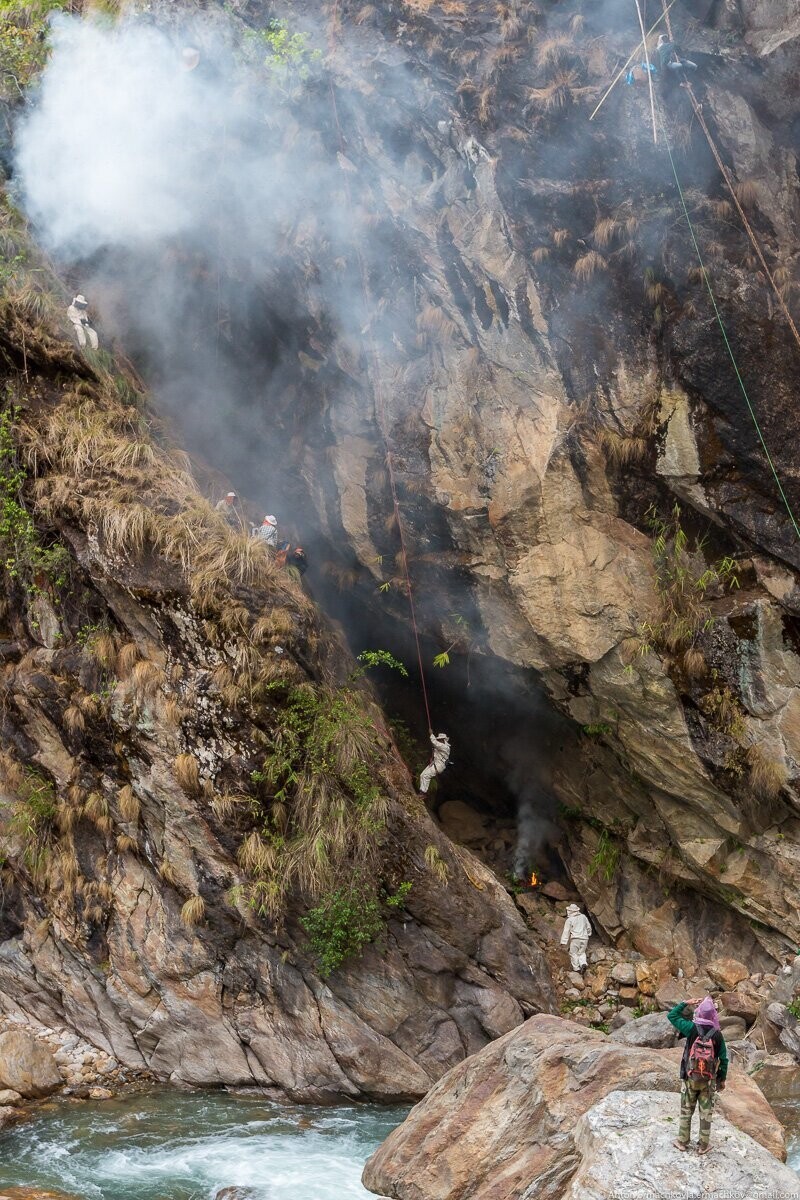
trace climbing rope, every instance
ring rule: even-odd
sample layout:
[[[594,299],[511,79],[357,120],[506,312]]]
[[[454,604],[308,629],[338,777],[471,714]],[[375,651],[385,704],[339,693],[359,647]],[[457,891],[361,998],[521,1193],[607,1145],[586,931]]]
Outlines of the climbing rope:
[[[797,343],[800,348],[800,335],[791,314],[768,266],[755,233],[736,194],[729,172],[720,155],[714,139],[709,130],[702,112],[702,108],[694,94],[691,84],[684,71],[685,87],[695,114],[706,138],[718,168],[725,182],[741,221],[763,270],[775,294],[776,298]],[[663,14],[670,41],[674,40],[666,0],[662,0]]]
[[[661,126],[678,194],[694,247],[715,315],[739,385],[779,492],[785,506],[795,532],[800,540],[800,528],[779,476],[765,439],[763,432],[737,363],[700,249],[678,174],[673,154],[663,117],[659,113]]]
[[[369,345],[378,424],[384,444],[386,463],[394,512],[401,548],[401,556],[418,664],[423,701],[429,730],[433,729],[411,578],[405,536],[397,490],[380,370],[379,358],[374,335],[370,326],[369,333]],[[355,247],[363,296],[365,314],[369,314],[371,310],[369,283],[363,256],[356,240]],[[329,81],[332,110],[337,131],[341,156],[345,156],[345,141],[340,120],[332,76]],[[332,11],[329,38],[330,51],[334,52],[338,15],[339,0],[335,0]],[[353,203],[347,172],[340,163],[349,209],[353,212]]]

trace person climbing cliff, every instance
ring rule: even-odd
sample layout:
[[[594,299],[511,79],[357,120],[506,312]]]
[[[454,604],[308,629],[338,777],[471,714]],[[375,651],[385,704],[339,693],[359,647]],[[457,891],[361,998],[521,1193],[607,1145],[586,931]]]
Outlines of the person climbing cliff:
[[[278,549],[278,530],[276,516],[268,514],[264,516],[262,524],[254,530],[254,536],[260,540],[272,549]]]
[[[586,955],[588,941],[592,933],[592,927],[587,917],[575,903],[567,905],[566,912],[566,919],[561,938],[561,945],[568,947],[572,971],[581,972],[588,966]]]
[[[691,1000],[686,1004],[680,1001],[667,1014],[669,1021],[686,1040],[680,1067],[680,1077],[682,1082],[679,1133],[674,1145],[682,1151],[687,1150],[690,1144],[691,1124],[695,1108],[699,1108],[699,1129],[698,1154],[706,1154],[710,1147],[710,1134],[715,1090],[724,1090],[728,1067],[728,1054],[716,1007],[713,1000],[708,996],[701,1000]]]
[[[677,45],[662,33],[659,37],[656,49],[656,60],[659,67],[662,71],[697,70],[697,64],[691,60],[682,56]]]
[[[90,323],[87,310],[88,302],[82,294],[77,294],[67,310],[68,319],[74,327],[79,347],[84,348],[89,344],[92,350],[98,350],[99,341],[97,333]]]
[[[301,577],[305,574],[308,568],[308,563],[306,553],[302,547],[298,546],[288,552],[286,561],[287,565],[296,569]]]
[[[430,730],[429,735],[432,748],[432,759],[421,773],[419,785],[420,794],[426,795],[431,782],[434,777],[442,774],[448,764],[450,756],[450,743],[446,733],[436,735]]]

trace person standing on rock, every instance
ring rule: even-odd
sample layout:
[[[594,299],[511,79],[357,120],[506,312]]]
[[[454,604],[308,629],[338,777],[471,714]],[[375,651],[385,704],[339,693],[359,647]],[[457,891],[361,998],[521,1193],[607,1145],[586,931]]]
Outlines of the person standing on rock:
[[[706,1154],[710,1148],[710,1134],[715,1090],[724,1090],[728,1067],[728,1054],[716,1007],[710,996],[702,1000],[690,1000],[687,1005],[680,1001],[668,1013],[668,1020],[686,1040],[681,1063],[680,1076],[682,1083],[679,1134],[673,1145],[685,1152],[690,1145],[691,1123],[695,1108],[699,1108],[699,1131],[698,1154]]]
[[[566,907],[566,919],[561,938],[561,945],[568,946],[572,971],[581,972],[588,966],[586,954],[588,941],[592,933],[592,927],[586,915],[582,913],[578,905],[571,903]]]
[[[430,784],[433,778],[442,774],[448,764],[450,756],[450,743],[446,733],[435,734],[429,730],[430,741],[432,748],[432,759],[422,772],[420,777],[419,790],[422,795],[427,794]]]

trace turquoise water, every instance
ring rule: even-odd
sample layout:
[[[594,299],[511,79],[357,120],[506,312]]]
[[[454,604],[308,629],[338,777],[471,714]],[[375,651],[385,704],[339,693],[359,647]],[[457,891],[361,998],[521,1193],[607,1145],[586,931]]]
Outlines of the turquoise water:
[[[323,1108],[288,1106],[214,1092],[157,1091],[113,1101],[51,1104],[32,1122],[0,1134],[0,1186],[25,1185],[56,1188],[82,1200],[212,1200],[220,1188],[236,1186],[253,1188],[257,1200],[362,1200],[369,1195],[359,1183],[363,1165],[370,1153],[403,1118],[406,1112],[370,1106]]]

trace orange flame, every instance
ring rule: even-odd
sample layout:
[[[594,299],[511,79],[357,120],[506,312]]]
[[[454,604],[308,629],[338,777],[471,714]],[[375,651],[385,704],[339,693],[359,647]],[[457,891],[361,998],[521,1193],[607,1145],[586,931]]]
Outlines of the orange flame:
[[[533,888],[538,887],[540,882],[539,878],[535,872],[532,872],[530,878],[529,882],[529,886]]]

